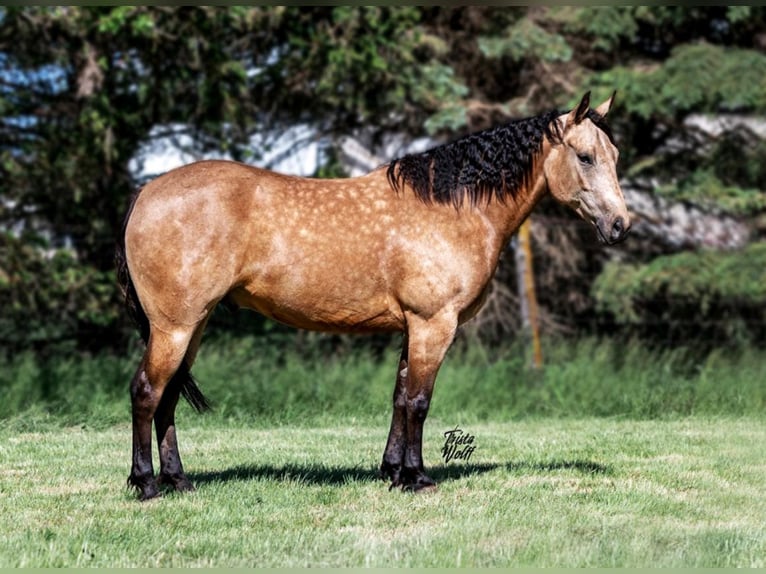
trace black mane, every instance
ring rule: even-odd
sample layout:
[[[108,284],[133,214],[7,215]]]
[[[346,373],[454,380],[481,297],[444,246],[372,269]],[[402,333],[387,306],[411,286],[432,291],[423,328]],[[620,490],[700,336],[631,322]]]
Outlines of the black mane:
[[[544,137],[557,144],[562,140],[555,118],[566,112],[554,110],[538,116],[514,121],[472,134],[421,153],[408,155],[390,162],[387,171],[387,177],[392,187],[398,192],[405,183],[412,187],[418,197],[425,202],[450,203],[460,207],[466,197],[473,204],[495,198],[502,201],[516,192],[529,176],[535,155],[540,151]],[[588,110],[587,116],[612,139],[611,131],[603,118],[593,110]]]

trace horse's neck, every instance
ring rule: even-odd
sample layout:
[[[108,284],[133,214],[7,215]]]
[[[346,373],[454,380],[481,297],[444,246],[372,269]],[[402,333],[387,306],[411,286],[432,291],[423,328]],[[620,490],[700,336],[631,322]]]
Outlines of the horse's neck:
[[[501,248],[505,246],[524,221],[530,214],[539,201],[548,193],[547,183],[543,173],[544,153],[536,159],[527,184],[521,186],[514,194],[507,196],[504,202],[494,200],[487,207],[486,215],[491,219],[500,239],[502,244]]]

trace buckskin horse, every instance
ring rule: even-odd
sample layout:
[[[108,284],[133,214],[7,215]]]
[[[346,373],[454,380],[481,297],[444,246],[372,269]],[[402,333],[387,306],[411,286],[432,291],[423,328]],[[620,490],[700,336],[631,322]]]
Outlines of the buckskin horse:
[[[403,332],[403,343],[394,387],[392,420],[380,471],[393,487],[416,491],[436,484],[425,472],[422,456],[422,434],[437,373],[459,325],[474,316],[482,305],[503,248],[546,192],[593,224],[602,243],[613,244],[623,239],[631,226],[616,172],[618,151],[605,119],[615,95],[594,109],[589,106],[590,93],[585,94],[577,107],[568,112],[553,111],[481,131],[421,153],[406,155],[363,176],[343,179],[317,179],[289,176],[229,161],[201,161],[171,170],[148,183],[131,201],[116,254],[118,276],[130,311],[147,346],[130,386],[132,413],[132,466],[128,481],[145,501],[159,495],[162,487],[183,491],[195,489],[183,470],[177,443],[174,413],[181,394],[199,411],[209,406],[190,373],[207,320],[219,302],[255,310],[268,317],[298,328],[343,333]],[[155,426],[161,470],[155,479],[152,462],[152,422]]]

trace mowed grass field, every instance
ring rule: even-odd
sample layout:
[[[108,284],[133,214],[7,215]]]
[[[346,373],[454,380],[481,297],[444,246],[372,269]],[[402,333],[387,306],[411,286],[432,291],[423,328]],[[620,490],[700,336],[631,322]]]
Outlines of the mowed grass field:
[[[439,488],[425,495],[391,491],[375,475],[387,434],[387,415],[360,420],[339,417],[321,424],[245,425],[216,418],[198,418],[186,410],[180,415],[180,443],[187,471],[198,491],[141,503],[124,487],[130,460],[130,427],[125,423],[97,429],[47,426],[41,433],[7,426],[0,430],[0,567],[97,566],[101,567],[208,566],[541,566],[766,567],[766,425],[761,418],[698,417],[640,421],[590,417],[579,419],[539,418],[519,421],[470,423],[433,416],[426,424],[424,455]],[[468,461],[442,461],[443,434],[457,425],[474,436],[475,449]]]
[[[488,351],[475,344],[452,349],[439,375],[424,435],[425,464],[440,486],[434,493],[416,494],[393,491],[377,475],[390,421],[390,403],[398,357],[396,346],[378,355],[362,351],[327,353],[318,346],[265,345],[258,338],[222,339],[205,344],[193,371],[216,408],[200,417],[183,403],[177,417],[182,458],[197,491],[140,504],[125,486],[132,456],[128,383],[141,355],[46,359],[27,354],[0,361],[0,566],[179,566],[566,566],[766,567],[766,353],[754,347],[714,351],[702,357],[686,349],[653,350],[609,341],[547,342],[545,369],[532,372],[518,347]],[[474,437],[470,459],[443,460],[444,433],[458,426]]]

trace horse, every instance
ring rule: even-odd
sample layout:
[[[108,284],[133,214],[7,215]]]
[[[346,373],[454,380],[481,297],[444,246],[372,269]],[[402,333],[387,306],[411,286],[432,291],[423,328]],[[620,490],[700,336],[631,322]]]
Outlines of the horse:
[[[290,176],[228,160],[203,160],[168,171],[141,188],[131,200],[116,251],[118,278],[129,310],[147,347],[130,384],[132,423],[132,464],[128,482],[142,501],[156,497],[166,489],[189,491],[195,488],[184,472],[177,444],[175,410],[181,394],[200,412],[210,405],[190,374],[207,321],[218,303],[254,310],[269,318],[297,328],[339,333],[402,332],[402,348],[394,383],[392,419],[379,473],[394,487],[414,491],[436,487],[423,466],[422,436],[437,373],[459,325],[474,317],[484,302],[503,249],[538,201],[548,193],[594,226],[599,239],[608,246],[624,239],[631,222],[616,172],[618,150],[606,119],[615,94],[593,110],[588,91],[572,111],[552,111],[489,128],[420,153],[408,154],[359,177],[324,179]],[[160,470],[155,478],[152,462],[152,422],[158,443]]]

